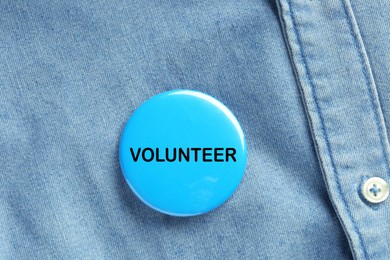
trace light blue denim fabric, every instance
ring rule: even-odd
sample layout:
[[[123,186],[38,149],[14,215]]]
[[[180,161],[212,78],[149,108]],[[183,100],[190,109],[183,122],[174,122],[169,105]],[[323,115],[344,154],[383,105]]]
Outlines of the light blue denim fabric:
[[[390,115],[390,60],[389,56],[390,4],[383,1],[354,1],[352,5],[346,0],[321,1],[288,0],[194,1],[114,0],[110,1],[0,0],[0,259],[352,259],[389,259],[390,201],[374,206],[364,201],[360,193],[362,181],[376,175],[389,181],[388,122]],[[182,218],[163,215],[142,204],[129,189],[119,168],[118,149],[120,135],[129,116],[143,101],[163,91],[181,88],[198,90],[213,96],[230,108],[242,125],[248,144],[248,161],[244,179],[233,197],[216,210],[201,216]]]
[[[379,94],[386,92],[385,86],[377,87],[370,61],[371,57],[366,50],[363,37],[359,29],[359,23],[364,24],[366,29],[374,29],[373,33],[379,30],[375,26],[367,28],[372,18],[357,20],[350,2],[346,0],[329,2],[325,1],[314,1],[310,4],[302,0],[286,0],[280,2],[279,8],[287,43],[300,87],[308,116],[317,153],[322,167],[330,198],[346,233],[353,254],[356,259],[390,259],[390,202],[386,201],[380,204],[372,204],[366,201],[360,191],[364,182],[371,177],[380,177],[388,181],[390,172],[390,157],[389,144],[384,115],[382,111]],[[390,10],[390,3],[372,5],[371,13],[379,8]],[[372,56],[373,64],[389,61],[378,56]],[[390,44],[383,40],[384,49],[388,51]],[[383,107],[387,107],[389,102],[382,98]],[[379,75],[383,75],[382,68],[377,67]],[[365,4],[361,2],[356,4],[360,8]],[[374,51],[385,53],[382,48]],[[390,23],[390,19],[387,19],[387,27]]]

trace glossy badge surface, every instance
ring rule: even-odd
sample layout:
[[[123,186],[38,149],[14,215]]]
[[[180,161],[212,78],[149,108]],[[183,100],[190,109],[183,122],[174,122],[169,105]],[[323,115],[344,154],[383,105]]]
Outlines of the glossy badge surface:
[[[236,118],[224,105],[212,97],[203,93],[189,90],[174,90],[157,95],[146,101],[133,113],[123,131],[120,143],[120,163],[126,181],[136,195],[146,204],[156,210],[169,215],[178,216],[190,216],[205,213],[217,207],[223,203],[231,196],[238,186],[245,172],[247,150],[243,132]]]

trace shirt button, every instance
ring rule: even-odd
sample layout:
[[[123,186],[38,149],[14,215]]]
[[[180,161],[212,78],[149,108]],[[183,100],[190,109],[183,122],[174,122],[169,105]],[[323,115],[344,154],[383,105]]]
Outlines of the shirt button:
[[[362,192],[366,200],[372,203],[378,203],[382,202],[388,198],[389,192],[389,186],[386,181],[381,178],[377,177],[372,177],[367,180],[364,184],[362,188]]]

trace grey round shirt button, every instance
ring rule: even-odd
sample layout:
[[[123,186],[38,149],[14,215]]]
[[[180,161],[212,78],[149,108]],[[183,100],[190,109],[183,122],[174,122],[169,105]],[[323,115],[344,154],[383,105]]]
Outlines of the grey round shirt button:
[[[382,202],[388,198],[389,192],[389,186],[386,181],[381,178],[377,177],[373,177],[366,180],[367,181],[363,184],[362,191],[362,192],[366,200],[372,203],[378,203]]]

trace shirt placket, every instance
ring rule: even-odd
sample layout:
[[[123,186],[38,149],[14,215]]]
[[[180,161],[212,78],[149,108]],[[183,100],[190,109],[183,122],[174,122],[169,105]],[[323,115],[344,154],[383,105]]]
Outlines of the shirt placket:
[[[356,259],[389,259],[390,255],[389,229],[390,203],[388,199],[377,203],[367,200],[367,196],[362,190],[366,182],[374,177],[382,179],[385,186],[389,181],[389,145],[386,129],[374,80],[361,36],[349,0],[319,1],[295,0],[279,0],[278,4],[280,19],[299,87],[301,92],[318,157],[331,201],[347,236],[353,254]],[[374,182],[371,191],[379,194],[381,191]]]

